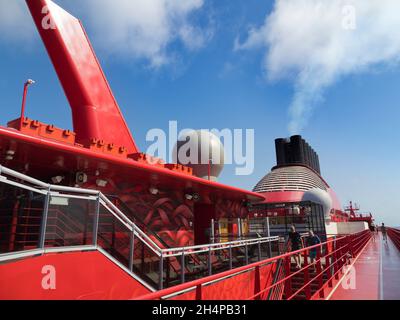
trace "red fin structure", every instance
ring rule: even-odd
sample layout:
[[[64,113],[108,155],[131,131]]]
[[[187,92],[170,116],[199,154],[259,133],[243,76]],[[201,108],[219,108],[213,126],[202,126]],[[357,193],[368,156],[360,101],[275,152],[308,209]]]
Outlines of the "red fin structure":
[[[83,27],[80,21],[50,0],[26,0],[29,9],[62,85],[72,110],[73,124],[77,142],[83,144],[89,143],[91,139],[103,140],[127,148],[128,153],[136,153],[138,150],[99,63]]]

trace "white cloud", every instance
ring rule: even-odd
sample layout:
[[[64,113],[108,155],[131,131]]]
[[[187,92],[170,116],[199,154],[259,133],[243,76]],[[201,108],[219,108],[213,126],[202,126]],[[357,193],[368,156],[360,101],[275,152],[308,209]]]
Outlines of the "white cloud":
[[[108,53],[130,58],[148,60],[152,66],[156,68],[171,62],[175,54],[167,47],[176,42],[180,42],[187,50],[197,50],[203,47],[213,35],[212,27],[203,27],[194,22],[195,16],[203,7],[205,0],[87,0],[70,2],[63,0],[55,0],[57,4],[72,9],[74,13],[78,12],[79,18],[85,17],[83,24],[92,27],[90,31],[97,45],[101,47]],[[24,0],[0,0],[0,39],[13,40],[30,39],[34,30],[34,25]]]
[[[24,41],[31,39],[32,34],[34,31],[34,27],[33,22],[28,10],[27,10],[25,1],[21,0],[0,0],[0,39],[14,42],[23,40]]]
[[[148,59],[153,67],[158,67],[170,62],[171,58],[168,52],[168,46],[179,40],[188,50],[195,50],[203,47],[212,35],[211,29],[204,30],[191,21],[192,16],[203,7],[203,0],[113,0],[88,0],[80,3],[87,9],[92,27],[99,44],[112,53],[135,58],[143,58]]]
[[[264,24],[257,28],[251,28],[248,32],[247,38],[242,42],[236,39],[235,50],[243,50],[261,48],[266,49],[263,67],[269,80],[291,79],[294,83],[295,93],[289,110],[290,118],[289,129],[291,133],[296,133],[302,130],[311,115],[315,105],[319,103],[323,96],[324,89],[336,82],[340,77],[367,71],[372,67],[383,65],[395,66],[399,63],[400,52],[400,1],[383,0],[276,0],[274,9],[266,18]]]

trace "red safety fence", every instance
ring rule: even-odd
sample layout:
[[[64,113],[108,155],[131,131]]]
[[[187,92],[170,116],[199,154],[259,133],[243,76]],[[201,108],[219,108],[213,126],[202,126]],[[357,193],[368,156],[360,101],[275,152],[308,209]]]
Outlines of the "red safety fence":
[[[271,297],[270,293],[276,291],[276,288],[284,288],[279,298],[284,300],[301,299],[313,299],[324,298],[326,288],[333,287],[333,281],[338,280],[345,266],[349,265],[352,259],[359,255],[371,239],[371,233],[368,229],[357,234],[334,237],[325,242],[275,257],[190,282],[159,291],[137,298],[143,300],[194,299],[199,300],[212,299],[219,300],[226,299],[259,300],[276,299],[276,293]],[[302,267],[298,270],[291,260],[295,256],[299,257]],[[226,291],[227,287],[234,290]]]
[[[399,251],[400,249],[400,231],[399,229],[391,228],[387,228],[387,233],[390,238],[397,248]]]

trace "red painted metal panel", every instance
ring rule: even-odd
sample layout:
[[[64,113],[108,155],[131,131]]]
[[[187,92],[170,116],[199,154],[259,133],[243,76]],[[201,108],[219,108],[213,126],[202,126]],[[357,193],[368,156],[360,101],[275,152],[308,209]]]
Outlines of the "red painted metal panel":
[[[79,143],[89,143],[91,138],[101,139],[127,148],[130,153],[138,152],[137,148],[115,99],[80,21],[49,0],[26,0],[30,11],[69,101],[72,111],[74,129]]]
[[[241,273],[201,287],[201,300],[243,300],[254,294],[255,290],[258,291],[271,285],[273,280],[273,274],[275,270],[276,264],[270,264],[265,266],[260,267],[259,274],[259,278],[256,277],[256,269],[252,269],[247,272]],[[190,291],[174,297],[170,300],[196,300],[196,288]],[[268,291],[262,295],[262,298],[266,298]],[[258,279],[259,284],[255,284]]]
[[[234,276],[234,277],[219,281],[207,286],[202,287],[203,292],[202,297],[203,300],[240,300],[254,293],[254,271],[251,271]]]
[[[262,193],[266,200],[265,199],[264,203],[275,203],[298,202],[302,201],[302,200],[304,193],[303,191],[286,191],[282,192],[270,192]]]
[[[88,299],[131,299],[139,295],[148,293],[151,291],[145,287],[114,264],[99,252],[80,252],[76,253],[48,254],[40,257],[30,258],[15,262],[0,265],[0,299],[14,300],[15,299],[41,300]],[[44,266],[53,266],[55,271],[55,290],[42,288],[42,281],[46,274],[42,274]]]

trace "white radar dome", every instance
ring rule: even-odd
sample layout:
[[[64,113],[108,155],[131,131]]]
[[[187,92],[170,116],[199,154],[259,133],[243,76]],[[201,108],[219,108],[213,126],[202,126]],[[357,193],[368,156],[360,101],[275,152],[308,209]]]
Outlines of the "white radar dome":
[[[189,130],[180,136],[173,150],[173,157],[175,162],[192,168],[194,175],[206,179],[210,178],[211,181],[216,181],[224,166],[224,147],[218,136],[207,130]]]

